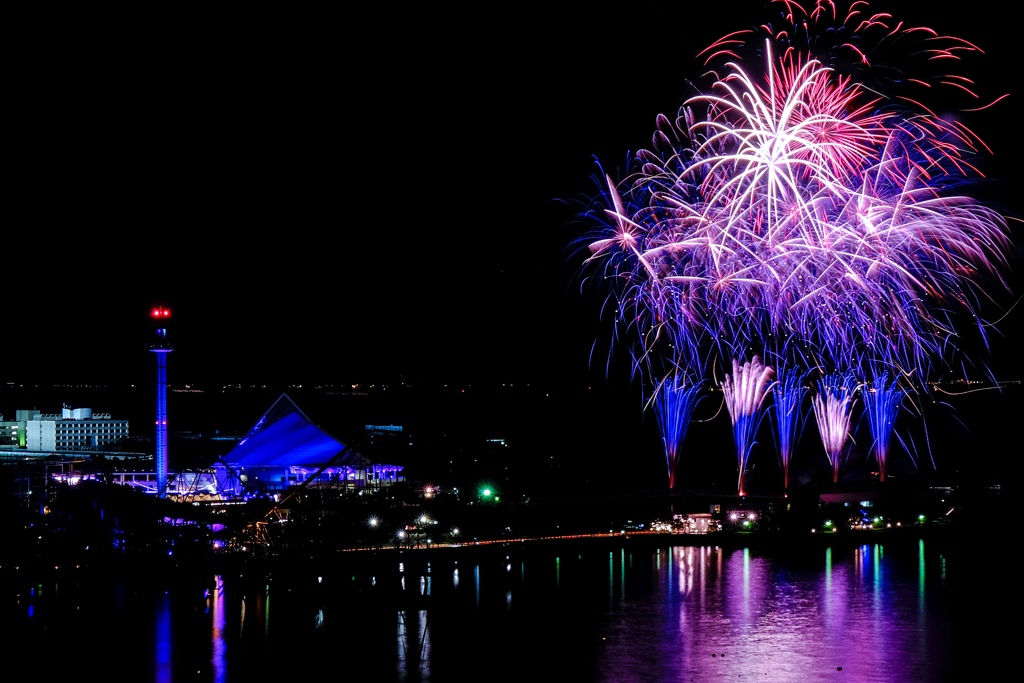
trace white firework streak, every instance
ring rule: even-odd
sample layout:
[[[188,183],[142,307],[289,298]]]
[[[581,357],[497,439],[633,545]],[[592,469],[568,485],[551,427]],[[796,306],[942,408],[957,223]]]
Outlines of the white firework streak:
[[[812,400],[819,431],[828,459],[832,467],[833,482],[837,483],[840,470],[845,460],[844,450],[849,436],[852,413],[855,402],[854,395],[856,384],[850,375],[831,374],[824,377],[818,382],[819,392]]]
[[[774,372],[773,368],[764,365],[759,357],[755,356],[752,360],[740,366],[736,359],[732,360],[732,375],[726,375],[721,385],[732,424],[739,469],[738,490],[741,496],[745,494],[743,484],[746,466],[753,444],[753,440],[758,422],[758,416],[770,389],[769,382]]]

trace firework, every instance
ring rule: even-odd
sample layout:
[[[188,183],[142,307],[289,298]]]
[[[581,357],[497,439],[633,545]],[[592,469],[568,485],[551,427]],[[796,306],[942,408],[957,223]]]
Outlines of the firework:
[[[762,74],[748,74],[742,63],[729,63],[709,94],[691,98],[674,122],[660,115],[651,151],[638,152],[638,170],[619,187],[608,178],[606,233],[590,245],[593,261],[602,260],[618,295],[618,321],[637,330],[642,353],[649,353],[655,340],[668,337],[682,357],[733,357],[767,336],[790,338],[807,357],[792,360],[849,370],[869,363],[926,368],[955,337],[956,318],[976,319],[978,289],[988,277],[1000,278],[1009,245],[1004,219],[996,212],[950,190],[973,169],[966,160],[973,138],[926,113],[886,103],[851,80],[790,46],[776,59],[770,41],[764,43]],[[702,106],[707,114],[700,120],[693,111]],[[877,21],[862,29],[877,31]]]
[[[887,373],[883,372],[875,376],[870,386],[865,388],[862,394],[865,410],[873,440],[873,450],[879,470],[879,480],[884,482],[886,474],[886,459],[897,413],[902,404],[905,393],[895,381],[889,385]]]
[[[945,66],[979,50],[972,44],[869,12],[865,1],[854,2],[846,12],[825,0],[804,9],[794,0],[770,3],[783,17],[726,36],[702,53],[712,83],[686,102],[674,119],[659,115],[650,149],[638,151],[630,173],[620,184],[605,176],[599,234],[590,241],[590,259],[610,286],[616,325],[632,343],[637,369],[657,367],[656,358],[666,352],[688,369],[710,368],[758,349],[773,367],[822,367],[838,373],[824,377],[812,404],[836,482],[847,440],[855,386],[851,377],[871,369],[875,394],[865,399],[882,477],[891,421],[905,390],[885,386],[884,373],[909,372],[923,386],[935,363],[950,363],[968,324],[984,337],[987,328],[979,312],[993,282],[1004,287],[1010,242],[1004,217],[960,192],[962,187],[980,175],[971,162],[985,146],[964,124],[937,116],[929,106],[929,92],[979,98],[968,79],[948,73]],[[756,370],[735,361],[725,384],[740,469],[739,490],[771,369],[756,358]],[[780,373],[775,404],[785,485],[803,397],[801,374]],[[896,409],[875,405],[876,393],[896,402]]]
[[[720,82],[730,96],[698,98],[712,105],[708,120],[691,124],[687,137],[699,141],[686,168],[669,171],[648,162],[632,189],[633,198],[647,198],[647,205],[622,222],[635,262],[627,277],[653,327],[669,328],[680,346],[708,336],[729,348],[721,353],[728,356],[769,332],[791,335],[815,349],[816,360],[838,368],[858,365],[869,359],[924,367],[951,338],[954,309],[973,316],[975,281],[1004,267],[1008,241],[1002,216],[965,197],[945,196],[929,183],[916,156],[926,153],[923,142],[907,143],[920,130],[884,129],[877,117],[843,124],[851,144],[821,143],[808,121],[839,128],[838,117],[809,113],[802,121],[790,114],[828,71],[808,66],[794,74],[782,104],[775,104],[740,70],[733,82]]]
[[[761,408],[769,392],[769,382],[774,371],[772,367],[764,366],[759,357],[755,356],[752,360],[741,366],[734,358],[732,362],[733,373],[726,376],[721,386],[732,423],[739,469],[738,490],[740,495],[745,495],[744,486],[744,474],[751,450],[753,446]]]
[[[664,380],[656,392],[654,399],[656,414],[663,441],[667,465],[670,489],[675,488],[679,453],[679,449],[683,441],[694,410],[701,399],[702,383],[686,385],[686,378],[678,373]]]
[[[800,409],[808,389],[804,386],[807,375],[799,370],[787,371],[780,368],[777,382],[773,389],[774,405],[779,441],[779,451],[783,469],[784,481],[784,489],[788,489],[788,476],[792,453],[806,417]]]
[[[852,412],[855,402],[854,394],[857,386],[851,375],[842,375],[836,373],[824,377],[818,381],[819,393],[812,400],[813,407],[823,445],[832,469],[833,484],[837,482],[840,470],[845,460],[845,446],[850,433],[850,427]]]

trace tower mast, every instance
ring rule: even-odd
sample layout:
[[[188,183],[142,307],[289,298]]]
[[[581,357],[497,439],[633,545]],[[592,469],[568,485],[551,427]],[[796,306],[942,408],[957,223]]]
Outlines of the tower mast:
[[[156,353],[157,365],[156,388],[156,457],[157,493],[160,498],[166,497],[167,479],[167,387],[166,372],[167,354],[172,351],[173,347],[167,339],[166,324],[171,312],[165,307],[154,307],[150,313],[154,326],[156,339],[148,345],[150,351]]]

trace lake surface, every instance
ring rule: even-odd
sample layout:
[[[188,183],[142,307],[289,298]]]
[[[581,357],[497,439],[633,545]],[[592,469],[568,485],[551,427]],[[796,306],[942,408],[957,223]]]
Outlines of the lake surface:
[[[1007,604],[1000,583],[1008,574],[991,547],[944,547],[937,541],[904,538],[897,542],[768,552],[707,546],[622,547],[587,545],[494,549],[475,554],[437,548],[431,554],[384,552],[374,559],[326,569],[209,575],[194,570],[158,579],[139,573],[115,578],[64,568],[38,580],[10,567],[0,568],[5,657],[38,672],[42,678],[79,669],[101,672],[106,680],[203,681],[273,680],[300,675],[362,681],[539,680],[618,681],[924,681],[963,680],[999,670],[1009,660],[1010,629],[996,626]]]

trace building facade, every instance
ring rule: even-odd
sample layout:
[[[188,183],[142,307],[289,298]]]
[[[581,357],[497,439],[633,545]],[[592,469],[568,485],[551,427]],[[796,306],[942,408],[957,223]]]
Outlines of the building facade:
[[[101,450],[108,449],[129,436],[128,420],[113,420],[109,413],[93,413],[90,408],[71,409],[65,407],[60,414],[42,414],[39,410],[27,411],[18,411],[18,422],[17,427],[24,435],[24,446],[30,450],[41,451],[91,450]]]

